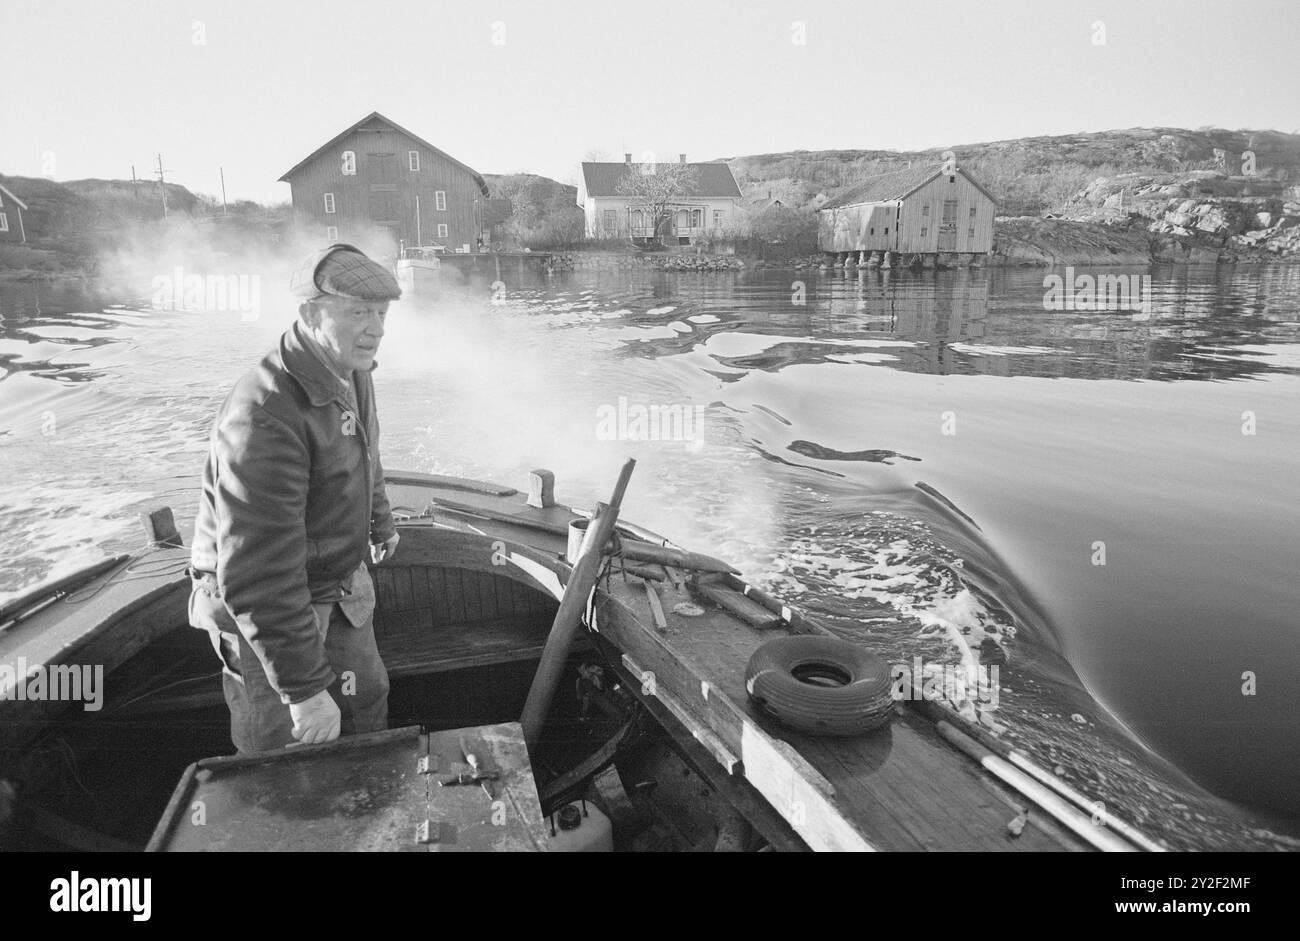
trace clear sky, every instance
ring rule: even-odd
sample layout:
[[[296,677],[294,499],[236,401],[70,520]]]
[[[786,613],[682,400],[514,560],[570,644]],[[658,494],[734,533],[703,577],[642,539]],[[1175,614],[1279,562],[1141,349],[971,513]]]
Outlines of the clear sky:
[[[320,0],[292,3],[281,0],[0,0],[0,173],[68,179],[149,175],[160,151],[169,179],[203,193],[219,193],[218,166],[224,167],[229,197],[287,201],[289,187],[276,179],[300,159],[370,111],[379,111],[482,173],[529,171],[574,183],[577,163],[593,151],[707,159],[795,149],[922,148],[1035,135],[1142,126],[1300,129],[1300,4],[1293,0],[1062,2],[881,2],[862,0],[643,0],[637,3],[530,0]]]

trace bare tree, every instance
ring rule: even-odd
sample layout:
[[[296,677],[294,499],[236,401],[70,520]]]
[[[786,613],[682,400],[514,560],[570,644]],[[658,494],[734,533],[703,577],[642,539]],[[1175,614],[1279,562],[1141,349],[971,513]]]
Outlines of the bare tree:
[[[690,195],[699,189],[699,173],[687,163],[660,163],[656,164],[630,164],[616,185],[616,193],[629,199],[629,205],[648,214],[656,239],[662,241],[661,234],[665,223],[670,220],[674,209],[685,202]]]

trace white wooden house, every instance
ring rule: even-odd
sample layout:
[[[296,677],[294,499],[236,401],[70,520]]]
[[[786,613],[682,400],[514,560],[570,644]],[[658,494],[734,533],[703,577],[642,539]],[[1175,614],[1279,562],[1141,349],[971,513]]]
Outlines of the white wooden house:
[[[618,193],[619,182],[627,172],[649,172],[649,165],[633,162],[629,152],[623,162],[583,162],[577,202],[585,210],[587,235],[596,238],[625,238],[648,241],[654,237],[654,222],[647,208],[636,204],[636,199]],[[689,244],[694,237],[719,235],[736,224],[742,196],[733,174],[725,163],[687,163],[685,154],[681,154],[678,161],[694,169],[698,184],[694,191],[673,202],[670,230],[662,234],[672,244]]]

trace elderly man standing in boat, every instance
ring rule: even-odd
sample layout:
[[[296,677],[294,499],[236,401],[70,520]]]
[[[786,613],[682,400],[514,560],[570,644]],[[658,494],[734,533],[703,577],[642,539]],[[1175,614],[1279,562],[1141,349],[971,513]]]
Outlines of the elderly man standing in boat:
[[[374,588],[365,563],[391,556],[398,543],[385,491],[372,379],[388,306],[401,292],[391,272],[350,245],[336,244],[306,260],[290,287],[302,300],[297,321],[281,336],[279,344],[236,384],[220,409],[211,433],[191,559],[190,624],[207,630],[223,666],[223,690],[230,709],[232,741],[241,753],[329,741],[341,735],[386,729],[388,676],[378,653],[373,630]]]

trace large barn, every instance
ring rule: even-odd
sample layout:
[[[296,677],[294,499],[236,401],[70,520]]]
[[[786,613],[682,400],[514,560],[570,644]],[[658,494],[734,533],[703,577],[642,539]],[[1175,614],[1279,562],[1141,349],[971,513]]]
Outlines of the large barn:
[[[819,210],[819,249],[842,256],[844,263],[891,263],[891,254],[902,256],[903,263],[950,263],[960,260],[978,261],[992,250],[992,234],[996,203],[992,196],[961,167],[925,165],[876,176],[827,201]]]
[[[488,188],[481,174],[375,111],[309,154],[279,179],[290,184],[295,215],[325,242],[355,242],[395,252],[398,247],[435,246],[450,252],[478,252],[495,217],[487,211]]]

